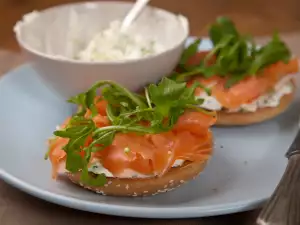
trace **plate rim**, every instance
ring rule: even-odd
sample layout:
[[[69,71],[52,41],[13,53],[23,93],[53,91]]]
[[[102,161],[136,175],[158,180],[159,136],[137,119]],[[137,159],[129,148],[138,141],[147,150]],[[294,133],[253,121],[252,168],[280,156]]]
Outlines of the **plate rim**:
[[[52,203],[83,211],[109,215],[131,217],[136,218],[169,219],[174,218],[174,219],[202,217],[217,216],[252,210],[262,205],[268,198],[268,197],[258,200],[238,201],[240,202],[229,203],[225,205],[220,204],[213,207],[204,207],[206,206],[199,207],[195,206],[171,207],[164,207],[160,208],[154,207],[143,207],[141,211],[141,206],[123,206],[115,204],[109,204],[101,202],[92,202],[62,195],[53,193],[49,191],[44,190],[26,182],[8,173],[1,169],[0,177],[8,184],[30,195]]]
[[[146,206],[141,208],[140,206],[127,206],[114,204],[110,204],[103,202],[93,202],[63,195],[54,193],[38,187],[12,175],[5,171],[4,169],[0,168],[0,177],[4,182],[28,194],[52,203],[79,210],[110,215],[140,218],[160,218],[164,219],[171,218],[177,219],[215,216],[229,214],[251,210],[255,209],[261,206],[270,196],[266,196],[263,198],[251,199],[244,201],[240,201],[224,204],[220,204],[212,206],[186,206],[176,207],[164,206],[160,208]],[[28,68],[32,69],[31,64],[27,62],[5,72],[0,79],[0,83],[5,81],[10,75],[22,72],[22,70]],[[204,45],[210,45],[211,42],[209,38],[203,38]],[[196,37],[192,36],[187,39],[187,43],[193,41]]]

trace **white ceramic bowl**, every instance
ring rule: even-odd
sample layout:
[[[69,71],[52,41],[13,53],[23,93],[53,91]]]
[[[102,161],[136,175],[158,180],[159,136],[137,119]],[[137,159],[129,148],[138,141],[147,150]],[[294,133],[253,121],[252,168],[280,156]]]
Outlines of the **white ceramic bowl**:
[[[138,32],[155,38],[166,47],[164,51],[144,58],[119,61],[105,62],[85,62],[72,59],[70,56],[82,49],[92,38],[97,33],[103,29],[107,28],[110,22],[116,20],[122,20],[131,7],[133,3],[117,2],[112,1],[106,2],[90,2],[70,4],[53,7],[40,12],[35,12],[25,15],[21,21],[17,22],[14,29],[18,43],[47,85],[53,88],[61,95],[66,98],[86,90],[94,83],[99,80],[113,80],[124,85],[130,89],[135,90],[150,82],[156,82],[163,76],[170,73],[176,65],[184,48],[184,45],[189,33],[189,24],[187,19],[181,15],[176,15],[170,12],[160,9],[152,7],[147,7],[142,13],[136,22]]]

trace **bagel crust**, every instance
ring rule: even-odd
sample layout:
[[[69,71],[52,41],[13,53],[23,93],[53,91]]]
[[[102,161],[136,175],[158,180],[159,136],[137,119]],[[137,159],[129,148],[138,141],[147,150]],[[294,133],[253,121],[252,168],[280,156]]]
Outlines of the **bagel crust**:
[[[196,178],[199,174],[205,167],[207,160],[202,162],[185,162],[182,166],[178,167],[172,168],[166,174],[161,177],[145,178],[134,178],[130,179],[120,178],[107,178],[107,183],[103,186],[92,186],[86,185],[80,182],[81,172],[74,173],[67,173],[68,178],[74,183],[79,185],[91,191],[95,192],[99,194],[113,196],[149,196],[170,191],[180,186],[190,180]]]
[[[223,126],[240,126],[254,124],[269,120],[277,116],[285,111],[289,106],[293,100],[295,93],[296,88],[293,88],[293,92],[291,94],[285,95],[281,98],[280,103],[277,107],[271,107],[261,108],[254,112],[239,112],[231,113],[224,111],[218,111],[217,114],[217,120],[216,125]]]

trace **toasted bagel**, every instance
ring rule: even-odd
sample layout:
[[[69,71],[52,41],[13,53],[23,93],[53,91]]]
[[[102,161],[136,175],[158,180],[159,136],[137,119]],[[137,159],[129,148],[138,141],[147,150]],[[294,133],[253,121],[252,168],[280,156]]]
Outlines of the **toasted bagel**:
[[[185,162],[182,166],[173,168],[169,170],[166,174],[160,177],[142,178],[107,178],[107,183],[103,186],[91,186],[83,184],[80,180],[81,172],[74,173],[67,173],[68,178],[74,183],[79,185],[91,191],[95,192],[99,194],[113,196],[145,196],[154,195],[170,191],[176,188],[190,180],[197,177],[201,171],[205,168],[206,161],[201,162]],[[92,176],[94,174],[89,174]]]

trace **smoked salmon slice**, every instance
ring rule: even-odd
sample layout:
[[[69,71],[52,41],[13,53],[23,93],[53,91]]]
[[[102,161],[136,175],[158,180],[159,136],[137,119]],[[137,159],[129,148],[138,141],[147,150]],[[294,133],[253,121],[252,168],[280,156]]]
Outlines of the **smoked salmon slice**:
[[[186,160],[191,161],[202,161],[206,158],[210,156],[212,151],[211,147],[212,145],[212,136],[211,132],[207,131],[207,133],[203,133],[201,136],[197,136],[186,131],[187,132],[181,132],[177,134],[177,136],[175,146],[175,158],[178,159]]]
[[[174,131],[180,132],[183,131],[188,131],[193,134],[197,135],[201,135],[207,131],[216,121],[216,116],[204,113],[201,113],[192,111],[188,111],[182,115],[178,120],[177,123],[174,128]]]
[[[280,61],[271,65],[267,67],[259,74],[255,76],[249,76],[241,81],[234,85],[229,88],[225,88],[226,79],[225,77],[221,77],[217,74],[209,78],[206,78],[200,75],[188,81],[187,85],[190,86],[193,82],[197,81],[208,87],[212,89],[212,96],[216,98],[220,102],[222,106],[228,109],[233,109],[237,108],[243,104],[251,102],[274,88],[275,84],[281,80],[285,76],[299,72],[299,64],[298,59],[295,58],[286,63]],[[187,65],[198,65],[209,52],[208,51],[204,51],[196,54],[190,58]],[[204,90],[198,87],[195,92],[195,96],[199,96]],[[213,63],[213,57],[209,63]]]
[[[174,152],[175,142],[176,137],[172,132],[168,132],[166,133],[151,135],[149,137],[155,147],[155,151],[154,155],[153,164],[154,174],[160,176],[161,176],[167,172],[169,168],[171,168],[175,160],[175,156]]]
[[[92,153],[91,162],[98,161],[115,176],[117,177],[125,173],[128,169],[144,175],[161,176],[165,174],[173,165],[177,159],[192,161],[198,161],[205,160],[211,155],[212,147],[212,136],[208,130],[217,120],[213,115],[206,114],[202,112],[198,112],[186,111],[178,120],[173,130],[167,132],[156,134],[139,135],[131,132],[127,133],[117,133],[111,145],[102,150]],[[68,142],[67,138],[58,137],[51,141],[49,155],[53,168],[53,177],[56,177],[60,167],[66,160],[66,152],[62,149]],[[101,127],[110,125],[106,115],[106,103],[102,101],[97,104],[98,114],[92,118],[97,127]],[[85,146],[87,146],[93,141],[90,136],[86,141]],[[91,116],[91,113],[88,111],[85,116],[87,117]],[[84,152],[81,151],[82,157],[84,157]]]
[[[58,172],[60,169],[61,162],[65,161],[66,155],[66,153],[63,149],[64,146],[68,143],[68,139],[59,137],[57,137],[57,138],[53,140],[49,140],[49,158],[51,162],[52,166],[52,176],[55,180],[57,177]]]

